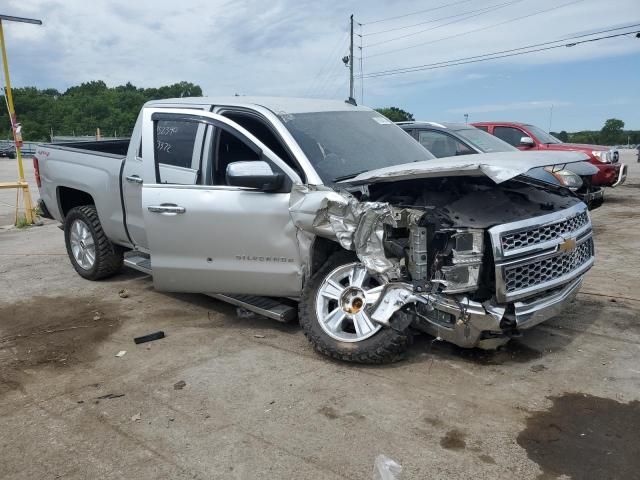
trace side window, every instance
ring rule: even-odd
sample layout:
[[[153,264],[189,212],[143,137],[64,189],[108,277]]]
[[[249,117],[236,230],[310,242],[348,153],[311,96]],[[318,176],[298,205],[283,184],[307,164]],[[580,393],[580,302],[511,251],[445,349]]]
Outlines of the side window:
[[[304,179],[304,176],[297,163],[279,137],[263,121],[256,117],[245,114],[233,112],[224,113],[224,116],[237,123],[246,129],[271,150],[290,167],[295,171]]]
[[[509,127],[498,126],[494,128],[494,135],[497,137],[513,146],[519,146],[521,138],[526,135],[524,132],[517,128]]]
[[[156,162],[162,164],[185,168],[191,168],[192,164],[192,159],[198,127],[199,124],[195,122],[179,121],[171,121],[161,120],[156,123]]]
[[[219,138],[213,165],[212,179],[209,183],[216,185],[226,185],[226,174],[227,166],[231,163],[241,161],[255,161],[260,160],[257,154],[242,141],[232,134],[224,130],[220,130]]]
[[[159,183],[180,184],[196,184],[198,179],[198,159],[194,157],[200,123],[181,120],[160,120],[155,123],[155,154],[156,170]],[[194,169],[194,159],[196,164]]]
[[[476,153],[466,145],[448,134],[433,130],[420,130],[418,136],[418,141],[435,156],[439,158],[460,155]]]
[[[477,128],[486,132],[488,132],[488,126],[480,125],[474,127]]]

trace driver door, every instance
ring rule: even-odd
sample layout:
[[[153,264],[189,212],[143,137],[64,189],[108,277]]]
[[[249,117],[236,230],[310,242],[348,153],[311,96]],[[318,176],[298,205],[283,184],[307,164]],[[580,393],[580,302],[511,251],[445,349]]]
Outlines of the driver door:
[[[151,258],[154,285],[158,290],[209,293],[249,294],[271,296],[296,296],[300,294],[303,273],[295,229],[289,213],[290,186],[301,181],[298,175],[268,148],[241,126],[221,115],[184,109],[148,108],[143,111],[143,168],[142,207]],[[246,158],[232,158],[225,167],[234,162],[258,161],[267,162],[272,169],[283,174],[283,187],[276,191],[228,185],[215,181],[221,173],[216,171],[220,135],[243,146]],[[182,156],[190,160],[197,151],[202,152],[198,169],[166,172],[162,170],[160,161],[168,155]],[[210,129],[203,142],[186,140],[179,133],[184,129],[193,129],[193,124],[204,125]],[[184,139],[176,144],[173,140],[174,135]]]

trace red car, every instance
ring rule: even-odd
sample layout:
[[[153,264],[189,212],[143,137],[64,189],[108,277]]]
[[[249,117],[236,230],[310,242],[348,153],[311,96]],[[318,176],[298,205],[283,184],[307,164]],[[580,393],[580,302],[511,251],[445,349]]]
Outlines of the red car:
[[[625,182],[627,174],[627,166],[619,161],[619,155],[618,151],[604,146],[583,144],[564,143],[543,130],[533,125],[514,122],[479,122],[472,125],[489,133],[522,150],[541,150],[580,151],[589,155],[591,163],[599,169],[598,173],[592,177],[592,184],[598,186],[608,186],[615,187]]]

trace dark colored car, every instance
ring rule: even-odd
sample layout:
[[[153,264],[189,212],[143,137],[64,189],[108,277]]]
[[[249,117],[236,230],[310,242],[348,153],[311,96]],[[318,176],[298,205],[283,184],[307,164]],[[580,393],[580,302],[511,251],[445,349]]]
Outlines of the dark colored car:
[[[472,125],[497,137],[522,151],[580,151],[588,155],[591,163],[599,169],[592,181],[593,185],[615,187],[625,182],[627,174],[627,166],[619,161],[619,154],[618,150],[599,145],[565,143],[540,128],[530,124],[515,122],[474,122]]]
[[[452,123],[418,122],[401,122],[397,124],[410,134],[434,155],[439,158],[463,155],[513,151],[519,150],[494,136],[471,125]],[[592,175],[599,173],[596,167],[585,161],[568,165],[562,170],[555,170],[549,167],[532,169],[527,175],[541,181],[566,187],[573,191],[593,210],[603,204],[604,194],[603,188],[592,185]]]
[[[0,144],[0,157],[16,158],[15,157],[15,146],[12,144]]]

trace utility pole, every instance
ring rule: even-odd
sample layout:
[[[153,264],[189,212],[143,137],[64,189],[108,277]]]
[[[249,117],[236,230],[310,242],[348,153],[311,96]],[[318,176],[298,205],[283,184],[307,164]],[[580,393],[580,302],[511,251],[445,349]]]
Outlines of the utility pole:
[[[350,43],[349,66],[350,83],[349,92],[349,100],[351,103],[355,103],[354,92],[354,53],[354,17],[352,13],[350,19]]]
[[[550,108],[549,125],[549,134],[551,131],[552,127],[553,109],[553,103]]]
[[[41,25],[42,21],[35,19],[17,17],[0,14],[0,48],[2,55],[2,59],[6,86],[4,91],[14,139],[18,169],[19,178],[18,182],[14,182],[0,183],[0,188],[15,188],[22,189],[25,214],[25,220],[27,224],[33,224],[34,218],[31,197],[29,190],[29,186],[25,179],[21,151],[22,141],[19,123],[17,121],[13,100],[9,72],[8,62],[4,37],[2,22],[9,21]],[[18,223],[18,205],[16,205],[16,223]]]
[[[466,113],[464,115],[465,120],[465,124],[468,124],[468,119],[469,115],[470,114]]]

